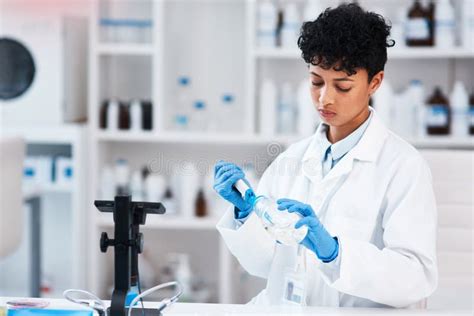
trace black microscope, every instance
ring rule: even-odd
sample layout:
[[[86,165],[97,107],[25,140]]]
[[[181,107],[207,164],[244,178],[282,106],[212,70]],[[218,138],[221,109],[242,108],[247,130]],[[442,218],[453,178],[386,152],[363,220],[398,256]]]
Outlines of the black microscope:
[[[132,286],[137,286],[138,281],[138,254],[143,251],[143,234],[139,232],[139,226],[145,224],[147,214],[165,214],[165,208],[161,203],[143,202],[132,202],[131,196],[126,195],[124,196],[116,196],[114,201],[95,200],[94,205],[102,212],[108,212],[113,213],[113,219],[115,224],[114,233],[114,239],[109,239],[107,233],[103,232],[100,241],[100,248],[102,252],[106,252],[109,246],[114,247],[114,290],[112,296],[110,307],[106,314],[110,316],[126,316],[128,311],[125,305],[126,303],[127,294]],[[135,309],[132,315],[156,315],[156,310],[147,310]]]

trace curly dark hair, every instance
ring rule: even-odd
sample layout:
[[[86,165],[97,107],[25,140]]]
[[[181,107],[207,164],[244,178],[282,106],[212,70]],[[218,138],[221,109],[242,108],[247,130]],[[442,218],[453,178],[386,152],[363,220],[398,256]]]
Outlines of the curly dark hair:
[[[391,25],[380,15],[373,12],[364,11],[358,4],[352,3],[341,5],[335,8],[327,8],[316,20],[303,23],[298,41],[298,45],[302,52],[302,57],[307,64],[318,65],[326,70],[332,68],[338,71],[343,71],[350,75],[356,74],[358,68],[366,69],[368,73],[369,83],[375,74],[384,69],[387,58],[387,47],[395,46],[395,41],[388,38],[390,34]]]

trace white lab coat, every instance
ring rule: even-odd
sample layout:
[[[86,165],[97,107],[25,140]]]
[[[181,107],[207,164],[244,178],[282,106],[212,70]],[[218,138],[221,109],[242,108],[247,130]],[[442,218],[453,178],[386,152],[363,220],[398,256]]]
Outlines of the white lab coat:
[[[306,250],[308,290],[307,304],[315,306],[374,307],[406,307],[431,295],[436,288],[438,279],[436,249],[437,214],[430,170],[420,154],[410,145],[387,129],[371,108],[374,114],[366,131],[357,145],[323,178],[322,173],[322,158],[315,135],[292,145],[274,161],[264,173],[257,189],[258,193],[275,198],[291,198],[311,205],[314,211],[331,235],[339,237],[339,257],[331,263],[323,263],[310,251]],[[240,226],[233,216],[233,209],[229,208],[216,226],[230,251],[250,274],[268,279],[266,288],[251,302],[258,304],[279,304],[283,291],[283,272],[285,268],[294,264],[296,253],[295,248],[277,244],[263,228],[258,217],[254,213]]]

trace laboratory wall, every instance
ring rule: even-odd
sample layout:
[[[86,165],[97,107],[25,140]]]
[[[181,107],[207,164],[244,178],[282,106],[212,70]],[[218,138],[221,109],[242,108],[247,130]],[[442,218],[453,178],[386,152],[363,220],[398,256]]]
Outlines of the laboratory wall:
[[[231,161],[241,166],[254,188],[271,162],[294,143],[313,134],[320,120],[309,97],[308,69],[296,44],[302,21],[314,20],[324,9],[345,2],[334,0],[0,0],[0,64],[17,74],[18,83],[0,74],[0,136],[20,135],[27,141],[23,178],[24,209],[14,211],[24,214],[22,244],[14,253],[0,260],[0,296],[25,296],[58,297],[68,288],[86,289],[105,299],[110,299],[114,284],[114,255],[112,246],[104,253],[99,249],[102,232],[113,238],[114,222],[112,214],[101,212],[93,205],[96,200],[113,200],[116,195],[131,195],[133,201],[162,202],[167,209],[164,215],[149,214],[140,229],[144,237],[144,250],[139,259],[141,290],[172,280],[181,280],[186,290],[182,302],[246,303],[266,287],[266,280],[250,275],[231,254],[216,229],[216,223],[231,206],[214,191],[214,166],[219,160]],[[395,47],[389,48],[383,86],[369,101],[387,126],[420,151],[430,166],[438,211],[438,236],[439,286],[427,303],[428,308],[474,308],[474,9],[470,0],[389,0],[357,0],[363,8],[377,12],[391,22]],[[31,207],[30,197],[41,200],[39,208]],[[155,300],[169,292],[149,298]],[[442,30],[434,25],[449,25]]]

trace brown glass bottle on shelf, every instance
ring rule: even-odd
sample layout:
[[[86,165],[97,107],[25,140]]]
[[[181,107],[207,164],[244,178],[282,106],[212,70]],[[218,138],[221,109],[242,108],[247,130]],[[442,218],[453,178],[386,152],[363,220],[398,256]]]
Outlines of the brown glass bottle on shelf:
[[[107,128],[107,120],[108,102],[109,102],[108,100],[104,100],[101,105],[100,107],[99,120],[99,126],[102,130],[103,129]]]
[[[407,27],[406,32],[406,42],[407,46],[433,46],[433,39],[430,33],[430,24],[434,24],[432,18],[430,21],[430,14],[429,10],[423,9],[419,0],[415,0],[413,5],[410,9],[408,13]]]
[[[127,130],[130,129],[130,114],[129,105],[127,104],[120,104],[119,111],[119,129],[123,130]]]
[[[470,95],[469,102],[469,133],[470,135],[474,135],[474,92]]]
[[[142,123],[143,129],[148,131],[153,129],[153,119],[152,102],[148,100],[145,100],[141,102],[142,108]]]
[[[204,193],[202,188],[200,188],[198,192],[197,197],[195,203],[195,213],[196,217],[203,217],[207,216],[207,204],[205,198]]]
[[[428,46],[434,46],[435,40],[435,15],[436,5],[434,1],[435,0],[430,0],[430,2],[427,10],[428,10],[429,31],[429,35]]]
[[[451,113],[448,100],[443,94],[440,88],[436,87],[434,92],[432,96],[428,99],[427,103],[428,107],[427,114],[427,135],[447,135],[450,133],[451,123]]]

